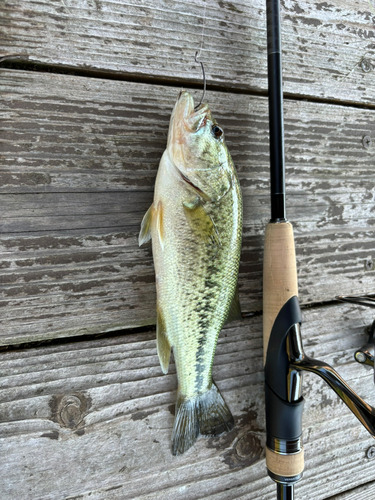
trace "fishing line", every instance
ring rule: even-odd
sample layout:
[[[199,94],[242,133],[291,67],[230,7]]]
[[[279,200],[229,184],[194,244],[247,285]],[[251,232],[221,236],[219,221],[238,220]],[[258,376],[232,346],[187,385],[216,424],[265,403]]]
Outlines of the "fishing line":
[[[200,57],[200,55],[202,50],[204,38],[205,21],[206,15],[206,4],[204,7],[203,19],[202,28],[201,42],[200,45],[200,49],[196,52],[195,59],[197,62],[197,57],[198,53]]]

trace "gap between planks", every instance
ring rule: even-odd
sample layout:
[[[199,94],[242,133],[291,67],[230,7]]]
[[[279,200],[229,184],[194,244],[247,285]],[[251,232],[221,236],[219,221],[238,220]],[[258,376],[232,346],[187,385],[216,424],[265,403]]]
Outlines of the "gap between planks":
[[[148,333],[156,328],[156,325],[147,325],[138,327],[91,334],[68,337],[59,337],[37,341],[14,344],[0,345],[0,354],[6,352],[21,351],[27,349],[32,349],[53,346],[59,346],[67,344],[93,341],[123,336],[138,335],[144,333]],[[344,303],[338,300],[329,300],[325,301],[318,301],[315,303],[303,304],[299,305],[302,311],[308,311],[320,308],[325,308],[337,306]],[[252,320],[254,318],[262,316],[262,311],[251,311],[249,312],[242,312],[242,321]]]
[[[125,74],[115,71],[109,71],[86,69],[79,69],[69,66],[38,63],[24,60],[14,61],[20,56],[14,55],[11,55],[0,58],[0,68],[15,70],[34,72],[58,74],[65,75],[96,79],[110,80],[151,85],[158,85],[168,87],[174,87],[178,86],[189,89],[202,89],[203,83],[199,84],[192,80],[179,78],[180,77],[172,78],[165,76],[142,75],[129,73]],[[302,96],[291,93],[285,92],[283,94],[284,100],[299,101],[321,104],[345,106],[349,108],[360,109],[375,110],[375,104],[349,101],[332,98],[321,98],[313,96]],[[213,84],[206,84],[206,90],[216,92],[244,95],[256,97],[268,97],[267,90],[246,89],[233,87],[231,88]]]

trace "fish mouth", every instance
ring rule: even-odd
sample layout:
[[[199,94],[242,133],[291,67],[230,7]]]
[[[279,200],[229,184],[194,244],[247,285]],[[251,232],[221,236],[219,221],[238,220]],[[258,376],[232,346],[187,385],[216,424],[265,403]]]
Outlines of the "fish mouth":
[[[188,91],[184,90],[182,90],[179,95],[175,106],[176,114],[178,111],[178,114],[182,117],[186,118],[190,116],[194,113],[194,100],[192,96]]]
[[[189,100],[189,115],[198,112],[203,109],[207,107],[207,104],[203,103],[200,103],[196,108],[194,105],[194,99],[192,95],[187,91],[185,90],[181,90],[178,96],[177,101],[178,102],[183,99],[185,99],[185,98]]]
[[[206,110],[208,107],[208,105],[204,103],[200,103],[198,107],[194,107],[194,109],[195,113],[199,114],[203,111],[201,110]]]
[[[179,95],[175,107],[175,112],[176,116],[183,119],[187,122],[195,121],[196,118],[200,117],[201,119],[209,112],[209,108],[207,104],[203,103],[199,104],[197,108],[194,107],[194,99],[192,95],[188,91],[182,90]]]

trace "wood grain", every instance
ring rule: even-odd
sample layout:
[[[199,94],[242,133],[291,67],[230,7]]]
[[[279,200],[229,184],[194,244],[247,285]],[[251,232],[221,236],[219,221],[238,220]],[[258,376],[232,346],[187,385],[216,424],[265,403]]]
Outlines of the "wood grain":
[[[265,2],[261,1],[193,0],[143,0],[139,2],[114,2],[110,0],[26,0],[21,3],[8,1],[4,7],[0,40],[1,54],[15,61],[47,64],[58,67],[95,71],[118,77],[164,80],[185,83],[201,83],[201,69],[194,61],[194,53],[200,49],[209,85],[249,91],[263,91],[267,90]],[[282,5],[282,34],[284,81],[284,91],[289,94],[374,105],[375,33],[374,29],[375,17],[370,2],[357,0],[341,0],[338,5],[323,1],[283,0]]]
[[[153,186],[159,160],[165,146],[169,116],[179,89],[59,75],[2,70],[3,118],[0,140],[0,201],[2,213],[0,224],[0,292],[3,328],[0,335],[0,345],[114,330],[155,323],[155,288],[150,246],[138,248],[137,237],[141,220],[152,199]],[[288,209],[288,216],[294,227],[301,303],[331,300],[338,294],[373,292],[374,268],[374,190],[373,167],[375,148],[364,149],[362,136],[375,136],[374,111],[288,100],[285,105]],[[269,217],[268,117],[266,98],[211,92],[207,96],[214,114],[224,127],[229,147],[239,174],[244,201],[244,236],[239,285],[243,312],[261,310],[261,282],[264,228]]]
[[[336,495],[332,497],[328,500],[357,500],[370,499],[375,497],[375,485],[372,481],[371,483],[367,484],[343,493],[336,496]]]
[[[200,438],[192,449],[180,457],[173,457],[169,451],[177,384],[173,361],[169,375],[162,374],[157,357],[154,331],[39,348],[1,352],[0,372],[0,447],[2,451],[2,472],[0,482],[3,500],[99,499],[122,500],[146,499],[223,500],[258,498],[269,500],[275,499],[275,486],[266,473],[264,453],[265,438],[261,315],[225,328],[220,336],[214,364],[214,378],[234,414],[236,424],[234,430],[217,438]],[[303,434],[306,464],[304,478],[296,487],[296,498],[310,500],[314,490],[314,500],[322,500],[363,483],[363,478],[372,476],[374,463],[366,458],[366,450],[374,442],[346,407],[320,379],[308,373],[303,383],[305,402]],[[304,311],[303,335],[306,353],[330,362],[363,398],[374,402],[373,372],[353,362],[353,352],[365,340],[364,329],[373,319],[372,310],[345,304]]]

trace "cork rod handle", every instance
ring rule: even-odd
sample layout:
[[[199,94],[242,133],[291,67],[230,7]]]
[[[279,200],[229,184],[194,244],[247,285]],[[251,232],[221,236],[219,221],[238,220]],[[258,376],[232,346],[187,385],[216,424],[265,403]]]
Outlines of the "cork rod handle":
[[[297,272],[293,231],[292,225],[288,222],[280,222],[278,223],[269,223],[266,228],[265,239],[264,267],[263,278],[263,329],[264,351],[264,365],[266,361],[268,345],[272,328],[281,308],[294,296],[298,296]],[[268,470],[277,476],[294,477],[302,473],[304,466],[304,454],[302,448],[298,453],[285,455],[275,452],[267,447],[266,452],[266,462]]]
[[[288,222],[281,222],[277,223],[269,223],[266,228],[265,237],[264,263],[263,276],[263,339],[264,365],[266,358],[268,344],[271,331],[276,318],[283,305],[293,296],[298,296],[298,291],[297,274],[293,230],[292,225]]]

